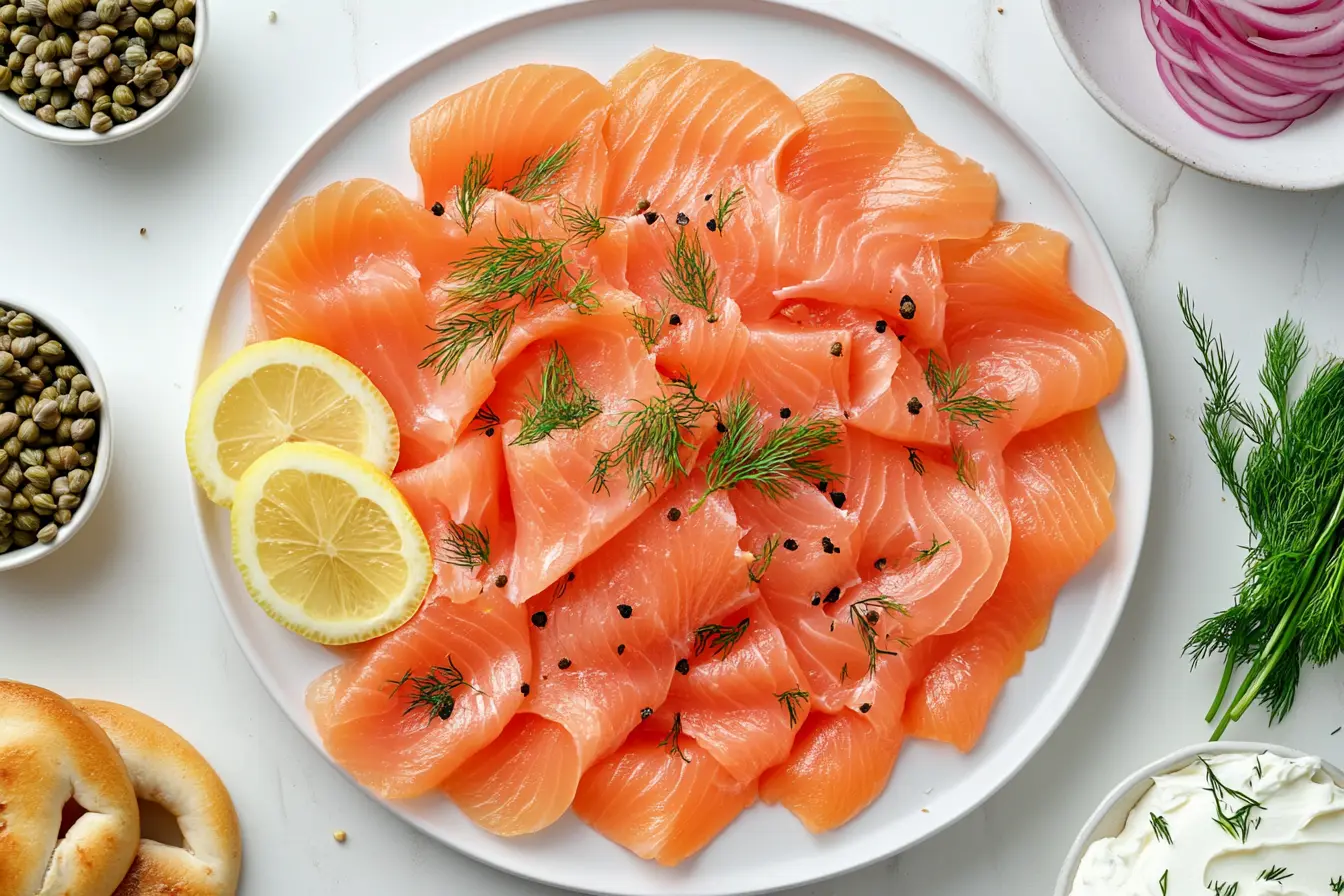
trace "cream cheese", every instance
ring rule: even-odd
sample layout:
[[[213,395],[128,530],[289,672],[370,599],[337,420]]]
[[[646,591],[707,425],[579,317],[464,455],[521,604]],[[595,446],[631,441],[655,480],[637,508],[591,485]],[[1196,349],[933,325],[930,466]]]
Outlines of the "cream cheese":
[[[1344,793],[1315,758],[1290,759],[1270,753],[1212,755],[1174,772],[1158,776],[1131,812],[1120,835],[1094,842],[1084,854],[1070,892],[1072,896],[1327,896],[1344,893]]]

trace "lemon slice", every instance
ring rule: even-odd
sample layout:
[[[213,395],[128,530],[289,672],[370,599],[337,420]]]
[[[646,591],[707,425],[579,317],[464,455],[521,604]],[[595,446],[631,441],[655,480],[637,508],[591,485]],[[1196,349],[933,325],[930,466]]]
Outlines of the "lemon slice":
[[[324,347],[286,338],[253,344],[233,355],[201,384],[193,400],[186,433],[187,456],[192,473],[213,503],[230,507],[236,483],[253,462],[274,447],[289,442],[316,442],[331,445],[359,456],[388,474],[394,469],[399,451],[400,438],[395,416],[380,392],[360,369]]]
[[[432,558],[427,539],[401,494],[383,472],[354,455],[319,443],[292,443],[272,449],[251,465],[237,485],[231,518],[234,560],[252,597],[274,620],[308,639],[330,645],[360,642],[392,631],[408,620],[422,603],[433,575]]]

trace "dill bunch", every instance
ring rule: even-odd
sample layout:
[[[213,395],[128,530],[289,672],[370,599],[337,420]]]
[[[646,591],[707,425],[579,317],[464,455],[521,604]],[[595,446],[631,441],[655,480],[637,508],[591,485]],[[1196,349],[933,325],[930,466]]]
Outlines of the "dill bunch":
[[[1258,402],[1248,402],[1240,396],[1237,365],[1207,321],[1196,316],[1186,290],[1179,292],[1180,311],[1200,353],[1197,362],[1210,389],[1199,420],[1210,458],[1248,527],[1251,542],[1244,560],[1244,574],[1232,606],[1201,623],[1184,648],[1194,664],[1221,654],[1225,668],[1207,720],[1211,722],[1222,713],[1212,737],[1216,740],[1258,700],[1269,709],[1271,722],[1280,721],[1293,706],[1303,664],[1326,665],[1344,652],[1344,361],[1331,357],[1317,366],[1296,398],[1289,391],[1308,352],[1303,327],[1284,316],[1268,331],[1259,381],[1265,393]],[[1235,674],[1245,666],[1245,675],[1228,703],[1227,698]]]
[[[537,443],[559,430],[577,430],[601,413],[601,406],[595,395],[580,384],[570,358],[556,341],[541,369],[539,386],[527,399],[522,415],[520,431],[512,441],[513,445],[529,445]]]

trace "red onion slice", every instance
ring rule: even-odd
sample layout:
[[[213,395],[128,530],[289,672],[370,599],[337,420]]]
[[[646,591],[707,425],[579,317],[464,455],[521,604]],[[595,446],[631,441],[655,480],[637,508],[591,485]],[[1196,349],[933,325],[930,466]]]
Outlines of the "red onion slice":
[[[1153,7],[1153,0],[1140,0],[1141,10],[1144,28],[1150,42],[1159,53],[1174,65],[1192,73],[1199,73],[1203,70],[1187,48],[1173,37],[1168,26],[1156,18]]]
[[[1224,97],[1238,108],[1266,118],[1295,120],[1315,112],[1329,99],[1330,93],[1309,94],[1257,92],[1228,75],[1220,62],[1201,46],[1196,46],[1194,50],[1210,84]]]
[[[1239,138],[1254,138],[1272,136],[1285,130],[1291,123],[1287,121],[1267,121],[1256,123],[1234,122],[1213,114],[1204,108],[1192,98],[1176,80],[1176,74],[1181,71],[1159,56],[1158,61],[1159,74],[1180,107],[1195,120],[1206,127],[1227,136]]]
[[[1274,32],[1275,36],[1289,38],[1309,35],[1344,23],[1344,8],[1337,5],[1326,11],[1287,13],[1266,9],[1248,0],[1211,0],[1216,4],[1262,30]]]
[[[1261,37],[1250,37],[1250,42],[1255,46],[1275,54],[1289,56],[1313,56],[1338,53],[1344,50],[1344,20],[1326,29],[1301,36],[1273,39]]]

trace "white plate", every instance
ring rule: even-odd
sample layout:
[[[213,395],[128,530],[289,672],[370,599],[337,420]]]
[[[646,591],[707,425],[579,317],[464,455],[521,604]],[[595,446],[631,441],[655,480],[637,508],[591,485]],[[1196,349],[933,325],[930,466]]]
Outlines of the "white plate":
[[[1064,231],[1075,243],[1071,273],[1078,292],[1117,321],[1128,343],[1130,363],[1122,389],[1104,407],[1104,423],[1119,464],[1116,535],[1061,597],[1048,640],[1007,688],[983,741],[970,756],[924,742],[908,744],[889,788],[862,817],[831,835],[811,836],[782,808],[751,808],[700,856],[671,871],[643,862],[592,832],[571,815],[539,835],[506,841],[481,831],[441,797],[391,804],[388,808],[436,839],[490,865],[549,884],[589,892],[619,894],[747,894],[797,885],[855,869],[907,848],[964,816],[1005,783],[1042,744],[1072,705],[1105,649],[1127,596],[1146,524],[1152,469],[1151,406],[1139,334],[1115,268],[1095,227],[1062,177],[1034,144],[960,77],[891,38],[814,13],[760,0],[590,0],[535,13],[479,31],[422,59],[368,92],[303,152],[256,212],[227,271],[203,350],[201,373],[207,373],[243,344],[249,312],[245,267],[292,202],[334,180],[358,175],[381,177],[415,197],[420,192],[407,150],[410,118],[444,95],[525,61],[578,65],[604,79],[651,43],[686,53],[740,60],[797,96],[832,74],[854,71],[877,78],[905,103],[920,126],[945,144],[977,159],[998,176],[1003,192],[1002,217],[1035,221]],[[196,494],[200,533],[224,612],[261,680],[297,726],[318,744],[303,701],[305,685],[333,663],[333,655],[279,628],[252,604],[231,563],[227,515]]]
[[[1331,188],[1344,182],[1344,98],[1335,97],[1314,115],[1296,122],[1280,135],[1261,139],[1237,139],[1220,135],[1193,121],[1174,101],[1159,78],[1153,49],[1144,33],[1138,0],[1042,0],[1046,16],[1058,47],[1080,82],[1110,115],[1137,136],[1181,162],[1224,179],[1281,190],[1305,191]]]

